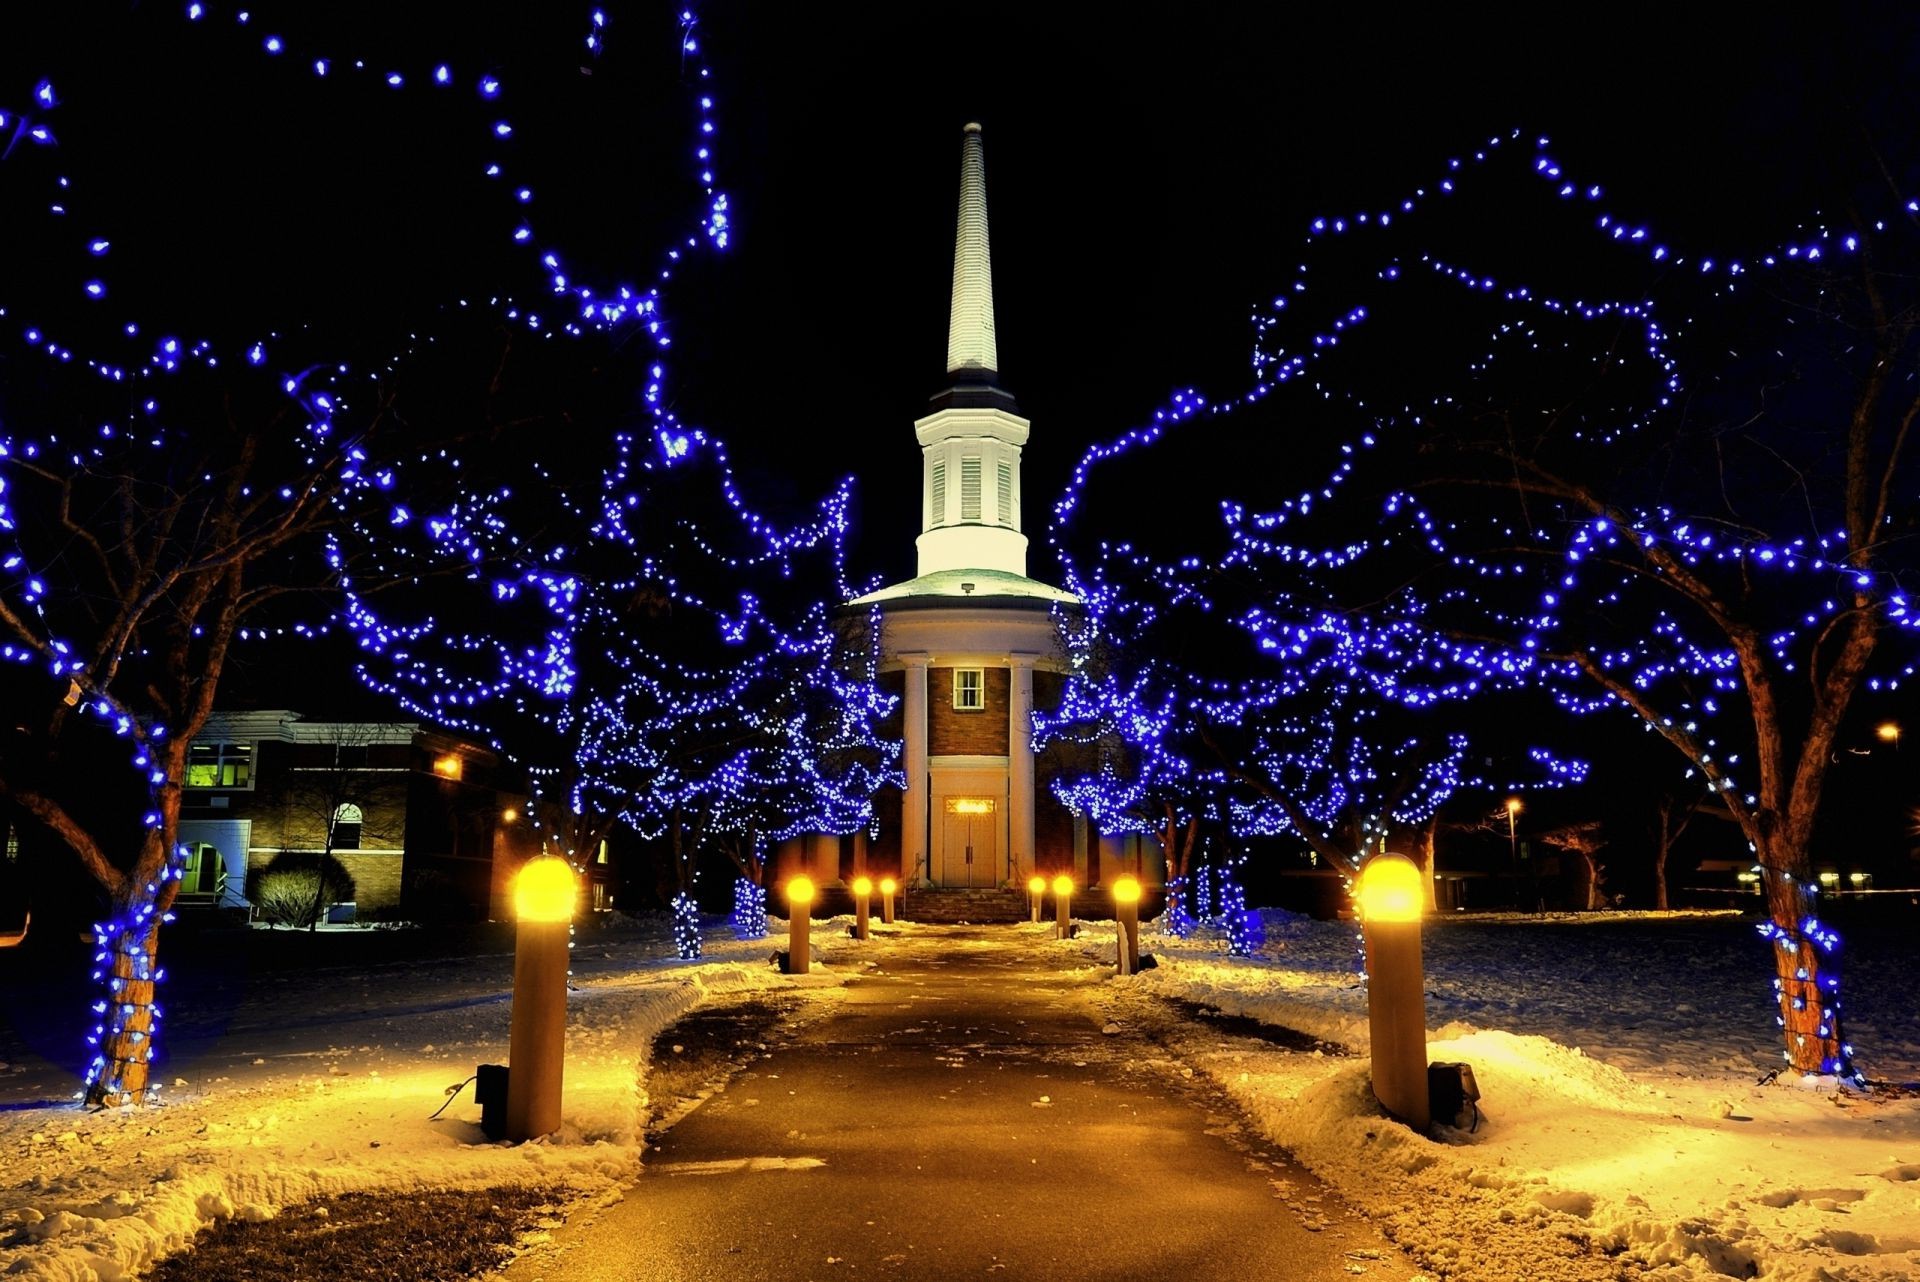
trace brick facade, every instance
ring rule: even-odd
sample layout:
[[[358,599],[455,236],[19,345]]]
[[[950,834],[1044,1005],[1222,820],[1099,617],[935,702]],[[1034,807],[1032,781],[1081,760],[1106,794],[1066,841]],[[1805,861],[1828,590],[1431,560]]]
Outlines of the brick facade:
[[[985,708],[978,711],[964,711],[953,708],[954,668],[929,668],[928,677],[928,751],[931,756],[970,755],[1004,756],[1008,753],[1011,674],[1007,668],[986,667],[984,673]]]

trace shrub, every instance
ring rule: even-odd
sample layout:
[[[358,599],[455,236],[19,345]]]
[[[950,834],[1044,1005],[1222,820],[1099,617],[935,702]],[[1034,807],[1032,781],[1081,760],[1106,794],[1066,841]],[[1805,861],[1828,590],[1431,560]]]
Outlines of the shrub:
[[[254,878],[249,895],[260,918],[272,924],[308,928],[316,923],[330,904],[354,899],[354,880],[339,860],[331,855],[299,852],[284,852],[274,857]]]

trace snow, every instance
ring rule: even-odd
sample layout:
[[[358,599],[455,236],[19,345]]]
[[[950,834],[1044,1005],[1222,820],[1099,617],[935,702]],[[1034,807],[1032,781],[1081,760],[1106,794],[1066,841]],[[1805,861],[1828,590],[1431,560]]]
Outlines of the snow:
[[[1436,921],[1425,930],[1430,1060],[1470,1062],[1482,1093],[1483,1122],[1471,1133],[1443,1127],[1432,1141],[1386,1119],[1370,1096],[1365,991],[1355,980],[1355,928],[1268,912],[1262,956],[1230,960],[1220,940],[1173,940],[1146,930],[1141,942],[1162,964],[1109,985],[1108,1017],[1151,1028],[1183,1062],[1211,1076],[1275,1139],[1368,1213],[1434,1274],[1461,1279],[1617,1277],[1625,1266],[1648,1278],[1760,1277],[1771,1282],[1843,1282],[1920,1277],[1920,1100],[1898,1092],[1840,1093],[1830,1083],[1757,1085],[1762,1071],[1780,1058],[1770,1036],[1765,958],[1742,921],[1681,913],[1600,919]],[[1905,980],[1916,958],[1913,942],[1868,935],[1851,961],[1848,989],[1864,1012],[1851,1032],[1871,1075],[1906,1082],[1920,1075],[1920,1008]],[[1171,1016],[1155,996],[1195,1002],[1354,1048],[1356,1056],[1293,1052]],[[1070,948],[1110,960],[1113,927],[1090,922]]]
[[[633,959],[613,972],[580,976],[569,1001],[562,1129],[550,1139],[516,1146],[485,1143],[470,1086],[436,1123],[427,1118],[478,1062],[504,1062],[510,1007],[504,1000],[433,1001],[399,1019],[357,1021],[345,1012],[327,1021],[314,1048],[280,1050],[207,1080],[173,1079],[159,1108],[87,1114],[72,1107],[0,1107],[0,1276],[43,1282],[119,1282],[186,1246],[198,1231],[221,1219],[261,1220],[294,1203],[351,1191],[481,1187],[520,1182],[564,1183],[584,1193],[608,1190],[633,1176],[641,1158],[646,1101],[645,1066],[657,1033],[715,994],[801,988],[826,994],[844,980],[825,967],[803,977],[782,976],[767,961],[784,936],[744,942],[710,931],[707,958],[692,964],[673,960],[664,917]],[[367,976],[329,974],[333,993],[359,993]],[[403,981],[384,973],[378,982],[430,988],[434,978],[421,966]]]
[[[1230,959],[1219,937],[1172,941],[1146,926],[1141,943],[1161,964],[1128,979],[1102,978],[1114,952],[1111,923],[1081,922],[1079,939],[1052,942],[1050,925],[997,928],[966,946],[1047,952],[1078,971],[1090,1019],[1112,1032],[1146,1032],[1172,1064],[1212,1079],[1269,1135],[1370,1215],[1436,1280],[1643,1278],[1683,1282],[1733,1275],[1785,1282],[1920,1279],[1920,1098],[1758,1080],[1775,1062],[1763,949],[1747,922],[1720,914],[1435,920],[1425,931],[1431,1059],[1470,1062],[1483,1094],[1480,1127],[1423,1138],[1382,1116],[1368,1085],[1366,1006],[1353,927],[1267,912],[1260,956]],[[200,1054],[156,1109],[127,1113],[24,1106],[42,1097],[0,1071],[0,1277],[85,1282],[128,1278],[223,1216],[257,1220],[312,1197],[357,1191],[564,1181],[591,1197],[632,1177],[641,1159],[648,1051],[658,1031],[711,995],[771,990],[807,992],[812,1016],[832,1011],[850,967],[817,962],[811,976],[784,977],[767,964],[784,935],[739,944],[715,929],[701,963],[672,960],[664,917],[636,939],[582,940],[569,1016],[565,1127],[550,1143],[483,1144],[469,1093],[435,1123],[424,1120],[476,1063],[504,1060],[509,1009],[499,990],[509,959],[462,964],[463,978],[424,965],[329,971],[319,983],[262,976],[264,1001],[299,1005],[270,1046],[252,1012],[237,1015],[224,1049]],[[1872,1077],[1920,1079],[1920,1007],[1905,979],[1920,962],[1920,940],[1862,930],[1847,949],[1852,1036]],[[1190,1017],[1166,997],[1305,1032],[1334,1046],[1329,1052],[1294,1050]],[[876,962],[940,936],[937,926],[880,926],[861,954]],[[847,918],[813,924],[815,948],[841,958]]]

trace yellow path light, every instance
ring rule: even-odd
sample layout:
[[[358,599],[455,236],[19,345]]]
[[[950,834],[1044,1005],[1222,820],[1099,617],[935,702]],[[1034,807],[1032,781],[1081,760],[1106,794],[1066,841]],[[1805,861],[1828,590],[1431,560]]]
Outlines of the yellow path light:
[[[1027,887],[1029,894],[1031,921],[1037,924],[1041,919],[1041,905],[1047,886],[1046,878],[1037,874],[1028,879]]]
[[[892,924],[894,920],[894,897],[899,885],[894,877],[883,877],[880,883],[880,888],[882,896],[882,921],[886,924]]]
[[[565,922],[572,919],[578,892],[577,877],[568,862],[560,856],[548,854],[534,857],[524,865],[514,879],[513,897],[516,917],[520,921]]]
[[[1138,878],[1131,875],[1123,875],[1115,881],[1112,891],[1116,906],[1116,941],[1117,973],[1123,976],[1133,974],[1138,964],[1138,906],[1142,891]]]
[[[786,894],[789,904],[788,918],[789,922],[788,972],[792,974],[809,974],[811,957],[810,934],[810,905],[815,895],[815,887],[810,878],[800,875],[791,878],[786,885]]]
[[[517,918],[513,1000],[511,1008],[505,1136],[516,1143],[554,1132],[561,1125],[569,933],[578,891],[577,877],[565,859],[548,853],[529,860],[514,878],[513,893]]]
[[[1055,896],[1070,896],[1074,889],[1074,883],[1069,876],[1063,874],[1055,877],[1052,882],[1051,887]]]
[[[856,914],[855,938],[864,941],[870,937],[870,898],[873,888],[873,881],[868,877],[863,875],[856,878],[853,884]]]
[[[1371,1069],[1374,1094],[1388,1112],[1423,1133],[1430,1125],[1430,1103],[1428,1095],[1421,924],[1424,896],[1420,869],[1406,856],[1382,852],[1362,864],[1355,886],[1355,897],[1361,906],[1367,963]]]
[[[1381,854],[1368,859],[1362,866],[1355,884],[1354,895],[1365,921],[1417,921],[1421,917],[1424,904],[1424,886],[1419,868],[1407,857],[1395,854]]]
[[[1072,878],[1062,873],[1053,879],[1052,886],[1056,901],[1056,917],[1057,937],[1064,939],[1070,938],[1072,933],[1070,901],[1074,886]]]

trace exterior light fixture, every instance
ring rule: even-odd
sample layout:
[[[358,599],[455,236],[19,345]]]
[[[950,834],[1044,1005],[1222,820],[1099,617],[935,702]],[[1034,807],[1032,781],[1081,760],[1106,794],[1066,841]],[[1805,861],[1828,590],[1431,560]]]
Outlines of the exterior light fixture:
[[[810,878],[800,875],[790,879],[785,887],[789,906],[789,949],[788,972],[792,974],[804,974],[810,971],[810,907],[815,895],[815,887]]]
[[[1116,907],[1117,974],[1124,976],[1134,973],[1138,966],[1138,906],[1143,889],[1137,877],[1126,874],[1115,881],[1112,891]]]
[[[1071,916],[1071,898],[1074,888],[1074,884],[1070,876],[1061,873],[1052,880],[1052,888],[1056,902],[1056,915],[1057,937],[1063,939],[1071,938],[1072,933]]]
[[[506,1102],[506,1138],[518,1143],[557,1131],[561,1123],[569,937],[578,891],[578,879],[565,858],[548,854],[530,859],[514,878],[513,895],[517,924]]]
[[[879,885],[882,897],[882,918],[883,924],[892,924],[894,920],[894,897],[899,885],[894,877],[883,877]]]
[[[1426,1056],[1426,1038],[1420,918],[1424,900],[1420,869],[1405,856],[1383,852],[1362,863],[1353,892],[1361,910],[1367,962],[1373,1093],[1386,1111],[1422,1133],[1429,1128],[1431,1115]]]
[[[1031,921],[1036,924],[1041,920],[1041,903],[1047,887],[1047,882],[1045,878],[1037,874],[1030,878],[1027,884],[1030,902]]]
[[[856,878],[853,884],[853,890],[855,898],[856,918],[854,937],[859,940],[867,940],[870,936],[870,899],[873,889],[873,881],[868,877],[863,875]]]

